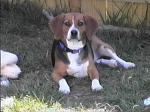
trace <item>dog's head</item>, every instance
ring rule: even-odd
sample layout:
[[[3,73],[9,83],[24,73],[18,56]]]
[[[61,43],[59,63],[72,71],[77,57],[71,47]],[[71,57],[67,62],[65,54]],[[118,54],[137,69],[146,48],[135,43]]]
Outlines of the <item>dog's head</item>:
[[[66,13],[68,14],[63,14],[55,17],[50,23],[50,26],[55,35],[55,39],[60,40],[61,40],[68,45],[67,46],[71,48],[75,48],[75,46],[78,48],[82,47],[84,44],[86,39],[87,39],[91,40],[92,36],[95,32],[98,27],[98,25],[97,21],[93,18],[89,16],[79,13]]]

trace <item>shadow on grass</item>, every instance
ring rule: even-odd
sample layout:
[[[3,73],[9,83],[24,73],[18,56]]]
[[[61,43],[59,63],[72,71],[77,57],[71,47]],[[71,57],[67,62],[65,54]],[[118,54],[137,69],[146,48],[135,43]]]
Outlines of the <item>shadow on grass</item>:
[[[26,16],[17,12],[18,10],[12,11],[3,7],[1,10],[1,18],[0,16],[1,24],[1,29],[0,33],[1,39],[1,49],[9,51],[15,53],[19,56],[19,61],[18,65],[22,68],[22,77],[17,80],[11,80],[11,84],[9,88],[1,87],[1,97],[8,96],[15,96],[19,98],[27,95],[35,97],[35,96],[47,103],[58,102],[65,108],[71,107],[75,108],[80,107],[91,108],[95,108],[96,105],[100,103],[108,103],[112,105],[118,105],[126,112],[130,112],[133,110],[133,106],[137,104],[141,100],[149,95],[150,91],[149,87],[150,77],[149,72],[150,74],[150,51],[150,40],[148,35],[141,35],[140,38],[132,34],[127,34],[123,32],[111,32],[106,31],[98,32],[97,35],[103,40],[112,45],[116,50],[119,55],[125,60],[134,62],[136,64],[136,68],[128,70],[126,70],[119,68],[114,69],[103,66],[97,65],[99,71],[102,75],[101,82],[104,87],[104,91],[96,93],[91,92],[90,86],[91,82],[89,78],[79,79],[72,78],[68,78],[68,82],[71,88],[71,94],[67,96],[61,94],[57,92],[58,86],[52,81],[51,77],[52,65],[51,67],[50,55],[53,38],[53,36],[47,25],[48,21],[42,16],[40,16],[42,19],[39,23],[33,22]]]

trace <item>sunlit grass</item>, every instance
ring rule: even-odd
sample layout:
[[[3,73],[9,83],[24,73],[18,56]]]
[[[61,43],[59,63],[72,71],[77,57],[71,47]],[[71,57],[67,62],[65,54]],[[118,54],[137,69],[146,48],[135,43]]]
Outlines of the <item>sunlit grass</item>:
[[[46,103],[42,100],[41,100],[36,97],[28,96],[24,96],[26,97],[15,98],[17,97],[11,97],[10,99],[14,98],[13,99],[13,103],[11,99],[11,101],[12,105],[8,105],[3,107],[2,111],[5,112],[103,112],[107,111],[110,112],[114,110],[118,109],[118,112],[122,112],[121,111],[120,107],[116,105],[117,106],[112,106],[108,104],[97,103],[95,108],[88,108],[88,109],[82,106],[82,104],[79,106],[75,108],[67,107],[69,108],[63,108],[60,103],[57,102],[53,103]],[[8,100],[7,98],[7,102],[9,102]]]
[[[14,99],[13,106],[11,107],[7,106],[3,108],[5,109],[2,111],[7,112],[46,112],[48,110],[48,106],[46,102],[45,104],[44,102],[39,100],[39,99],[29,96],[25,96],[27,97],[22,97],[18,98],[14,97],[12,98]]]

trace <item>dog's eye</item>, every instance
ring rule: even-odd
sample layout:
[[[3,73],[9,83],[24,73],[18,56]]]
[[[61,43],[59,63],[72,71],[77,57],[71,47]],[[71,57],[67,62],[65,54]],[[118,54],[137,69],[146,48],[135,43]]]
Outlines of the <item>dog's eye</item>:
[[[67,21],[63,23],[65,24],[65,25],[69,27],[71,26],[71,23],[68,21]]]
[[[78,26],[83,26],[84,22],[82,21],[81,20],[78,24]]]

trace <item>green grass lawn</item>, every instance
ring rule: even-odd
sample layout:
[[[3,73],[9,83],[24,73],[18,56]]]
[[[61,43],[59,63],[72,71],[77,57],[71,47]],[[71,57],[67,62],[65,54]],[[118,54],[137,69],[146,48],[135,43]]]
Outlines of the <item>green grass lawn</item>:
[[[10,108],[5,108],[3,112],[51,112],[55,111],[64,112],[68,111],[69,112],[75,111],[84,112],[104,112],[104,108],[110,112],[111,112],[111,109],[116,108],[114,112],[119,112],[120,108],[125,112],[141,112],[144,108],[137,106],[142,100],[150,95],[150,35],[141,34],[137,35],[131,34],[133,33],[117,32],[103,31],[96,33],[101,39],[110,44],[115,48],[119,56],[128,61],[134,62],[137,66],[135,68],[127,70],[121,68],[117,68],[113,69],[105,66],[97,65],[99,71],[102,75],[101,80],[104,90],[100,92],[93,93],[90,88],[91,82],[89,78],[79,79],[69,77],[67,80],[71,88],[71,94],[66,96],[61,94],[57,91],[59,87],[52,81],[51,76],[52,69],[51,65],[50,54],[53,40],[53,36],[47,25],[48,22],[43,16],[41,20],[35,18],[34,21],[30,18],[18,12],[9,10],[2,8],[1,11],[0,21],[1,27],[0,33],[1,41],[0,40],[1,49],[9,51],[15,53],[19,56],[19,61],[18,65],[21,67],[22,71],[20,78],[16,80],[10,80],[11,84],[9,87],[1,87],[1,97],[14,96],[14,105]]]

